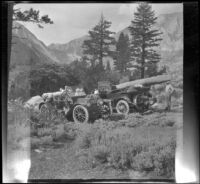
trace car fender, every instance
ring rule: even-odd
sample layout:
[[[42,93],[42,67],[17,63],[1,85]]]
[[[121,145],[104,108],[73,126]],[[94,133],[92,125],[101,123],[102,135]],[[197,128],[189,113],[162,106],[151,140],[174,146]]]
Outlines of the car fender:
[[[128,103],[132,103],[130,98],[126,95],[122,95],[122,96],[117,97],[115,101],[116,101],[116,103],[120,100],[124,100],[128,102]]]
[[[45,104],[45,102],[41,102],[38,107],[40,111],[41,106],[44,104]]]

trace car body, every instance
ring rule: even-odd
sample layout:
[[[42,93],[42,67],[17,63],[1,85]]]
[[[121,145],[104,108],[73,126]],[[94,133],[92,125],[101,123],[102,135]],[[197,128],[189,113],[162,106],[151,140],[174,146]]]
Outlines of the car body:
[[[153,98],[153,97],[150,92],[150,88],[149,86],[137,85],[128,86],[123,88],[117,89],[113,86],[108,88],[108,90],[106,90],[106,86],[109,86],[102,83],[101,83],[99,87],[99,89],[100,97],[104,99],[110,99],[111,101],[112,107],[114,111],[118,111],[116,112],[122,114],[127,114],[130,112],[136,111],[139,112],[143,112],[149,109],[150,105],[154,104],[156,102],[156,98]],[[101,85],[103,86],[101,89]]]
[[[55,109],[56,111],[60,111],[62,115],[68,119],[69,121],[80,122],[78,123],[92,122],[97,119],[100,118],[107,118],[112,112],[111,100],[103,99],[102,99],[97,95],[92,95],[74,96],[70,96],[64,93],[61,94],[54,97],[55,96],[51,95],[50,94],[50,98],[45,98],[43,102],[39,105],[41,112],[45,113],[51,109]]]

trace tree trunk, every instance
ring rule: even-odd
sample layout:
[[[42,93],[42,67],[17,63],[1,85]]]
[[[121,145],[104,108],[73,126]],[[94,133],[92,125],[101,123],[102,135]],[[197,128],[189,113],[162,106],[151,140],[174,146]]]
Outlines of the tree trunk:
[[[102,39],[104,38],[101,38],[100,49],[100,54],[99,63],[100,61],[99,65],[100,63],[100,68],[103,69],[103,45],[102,41],[103,43]]]
[[[100,64],[99,62],[100,65],[100,68],[103,69],[103,38],[104,40],[103,33],[103,21],[101,24],[101,36],[100,40],[101,38],[100,43],[100,56],[99,60]]]
[[[145,44],[144,36],[142,36],[142,58],[141,71],[141,77],[143,80],[145,71],[145,65],[144,67],[145,63],[145,55],[144,57],[145,48],[144,44]],[[144,22],[145,24],[144,20],[144,16],[143,18],[143,22],[142,20],[143,24],[143,32],[144,30]]]
[[[141,79],[145,78],[144,77],[144,64],[142,62],[141,69]]]
[[[145,65],[145,57],[144,56],[145,48],[144,44],[145,44],[144,38],[143,37],[142,44],[142,58],[141,71],[141,79],[144,79]]]
[[[94,64],[95,66],[94,62],[95,62],[92,58],[91,63],[91,68],[94,68]]]
[[[144,52],[145,48],[144,47],[144,43],[142,46],[142,57],[141,70],[141,78],[143,79],[144,78],[145,68],[144,64],[145,64]]]
[[[101,52],[100,61],[100,68],[103,69],[103,61],[102,54]]]

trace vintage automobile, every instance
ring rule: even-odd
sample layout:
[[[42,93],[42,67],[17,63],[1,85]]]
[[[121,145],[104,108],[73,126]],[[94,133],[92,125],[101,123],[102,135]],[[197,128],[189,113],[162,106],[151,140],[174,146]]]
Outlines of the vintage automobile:
[[[80,123],[92,122],[97,119],[100,118],[107,118],[112,112],[111,100],[103,99],[102,99],[97,95],[91,95],[75,96],[71,96],[65,91],[61,91],[63,92],[56,92],[47,94],[43,94],[44,102],[42,102],[39,106],[40,111],[44,114],[48,114],[50,117],[52,113],[56,116],[61,116],[66,118],[70,121],[72,121]]]
[[[112,111],[111,100],[105,99],[101,99],[98,95],[90,94],[92,95],[80,96],[76,96],[72,97],[73,102],[70,107],[68,113],[67,111],[66,116],[68,120],[72,120],[76,122],[82,122],[80,123],[88,122],[92,122],[97,119],[101,118],[105,119],[109,117],[112,113]]]
[[[126,82],[116,85],[112,85],[107,81],[100,81],[98,84],[98,88],[99,94],[102,99],[110,99],[111,101],[112,106],[113,110],[120,114],[127,114],[130,112],[136,111],[139,112],[143,112],[147,111],[157,100],[155,96],[154,98],[150,91],[151,85],[159,84],[162,83],[167,82],[171,80],[171,76],[169,75],[158,75],[160,76],[156,76],[137,80]]]
[[[127,86],[116,90],[115,86],[108,87],[109,85],[107,81],[103,82],[102,80],[102,82],[98,84],[98,86],[99,94],[102,99],[110,99],[113,110],[120,114],[127,114],[134,111],[140,112],[144,112],[148,110],[150,106],[151,105],[152,105],[156,102],[156,98],[152,97],[151,93],[150,92],[150,87],[142,86],[144,85],[137,85]]]

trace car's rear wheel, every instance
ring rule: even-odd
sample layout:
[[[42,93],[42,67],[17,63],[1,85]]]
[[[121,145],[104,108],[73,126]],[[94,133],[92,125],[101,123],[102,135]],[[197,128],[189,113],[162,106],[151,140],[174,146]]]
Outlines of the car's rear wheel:
[[[73,118],[74,122],[80,123],[84,123],[88,122],[89,118],[89,113],[87,108],[81,105],[77,105],[73,110]]]
[[[136,108],[139,112],[144,112],[148,110],[149,106],[149,101],[148,97],[142,94],[139,94],[135,96],[134,101]]]
[[[126,115],[130,112],[130,108],[128,102],[125,100],[119,100],[116,105],[116,110],[118,114],[122,114]]]

